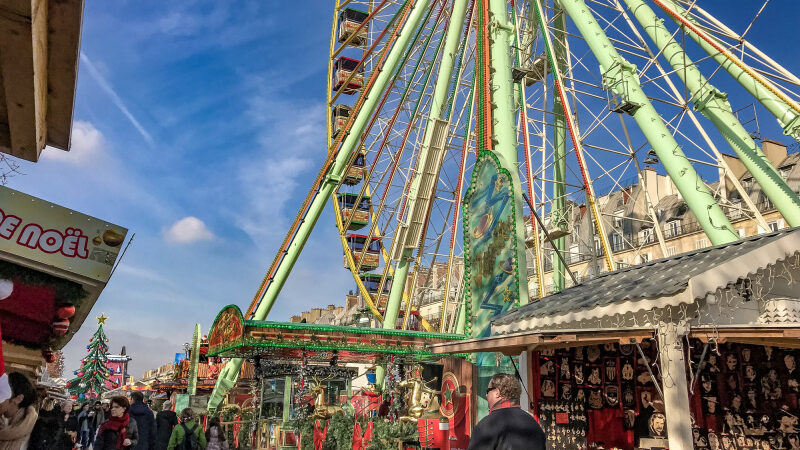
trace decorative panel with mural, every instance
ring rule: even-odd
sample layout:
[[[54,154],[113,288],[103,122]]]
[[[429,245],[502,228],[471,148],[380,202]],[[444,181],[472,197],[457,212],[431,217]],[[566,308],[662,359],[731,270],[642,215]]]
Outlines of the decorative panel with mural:
[[[516,225],[515,194],[511,174],[501,166],[497,156],[488,151],[481,151],[474,168],[470,185],[464,199],[464,215],[465,267],[466,284],[465,288],[466,328],[467,334],[475,338],[488,336],[490,332],[490,320],[495,316],[505,312],[511,307],[519,304],[519,268]]]

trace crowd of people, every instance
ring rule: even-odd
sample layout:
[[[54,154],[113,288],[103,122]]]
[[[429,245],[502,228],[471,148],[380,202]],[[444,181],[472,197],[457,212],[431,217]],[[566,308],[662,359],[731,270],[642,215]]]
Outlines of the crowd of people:
[[[116,396],[109,399],[88,401],[78,404],[45,396],[41,399],[32,382],[23,373],[7,373],[7,388],[0,388],[0,450],[191,450],[227,450],[228,446],[218,420],[211,417],[204,430],[203,424],[190,408],[185,408],[177,416],[168,400],[163,403],[159,412],[155,413],[145,401],[142,392],[133,392],[130,397]]]

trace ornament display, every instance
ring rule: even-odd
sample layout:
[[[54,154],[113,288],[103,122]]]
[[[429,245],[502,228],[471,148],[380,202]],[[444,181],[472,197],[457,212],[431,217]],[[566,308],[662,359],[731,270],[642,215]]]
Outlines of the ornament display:
[[[55,335],[60,336],[66,334],[68,330],[70,325],[70,321],[66,319],[58,320],[52,323],[53,331]]]
[[[71,305],[67,306],[63,306],[58,308],[56,314],[58,318],[63,319],[68,319],[74,316],[75,312],[75,306]]]

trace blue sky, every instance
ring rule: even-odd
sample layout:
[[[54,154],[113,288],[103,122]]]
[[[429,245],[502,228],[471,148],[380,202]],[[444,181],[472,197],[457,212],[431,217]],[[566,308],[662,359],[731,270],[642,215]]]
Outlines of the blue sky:
[[[170,2],[120,0],[112,2],[86,2],[71,153],[46,148],[38,164],[20,162],[23,174],[9,180],[10,187],[129,228],[137,236],[91,314],[105,313],[110,317],[106,327],[114,353],[124,344],[134,359],[130,372],[135,375],[170,360],[191,337],[193,323],[201,323],[206,334],[217,311],[229,302],[247,307],[325,154],[325,79],[333,2],[314,0],[305,2],[259,1],[226,2],[193,0]],[[313,306],[342,303],[344,294],[353,287],[350,276],[341,265],[341,251],[330,210],[325,212],[269,318],[280,321]],[[770,55],[798,73],[795,25],[797,8],[790,0],[773,0],[748,36]],[[760,3],[738,17],[728,1],[717,0],[701,3],[735,30],[742,32]],[[96,325],[90,318],[66,349],[67,370],[74,370]]]

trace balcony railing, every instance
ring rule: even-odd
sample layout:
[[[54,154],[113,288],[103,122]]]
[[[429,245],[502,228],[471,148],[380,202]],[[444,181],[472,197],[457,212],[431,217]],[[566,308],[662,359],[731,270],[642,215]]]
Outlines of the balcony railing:
[[[653,232],[637,236],[625,235],[621,241],[610,242],[613,253],[617,253],[651,244],[657,243],[656,235]],[[700,223],[696,220],[687,221],[682,220],[676,225],[667,224],[662,227],[664,238],[668,240],[702,231]],[[585,252],[577,254],[564,251],[563,256],[568,266],[592,260],[594,255]],[[545,248],[543,265],[544,271],[548,272],[553,270],[553,251]],[[723,207],[723,210],[729,218],[735,221],[744,217],[741,208]],[[775,211],[774,205],[769,200],[755,204],[756,208],[760,213]],[[603,248],[599,248],[595,252],[598,259],[604,256]],[[529,261],[529,270],[535,270],[533,264]]]

